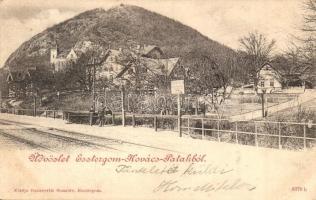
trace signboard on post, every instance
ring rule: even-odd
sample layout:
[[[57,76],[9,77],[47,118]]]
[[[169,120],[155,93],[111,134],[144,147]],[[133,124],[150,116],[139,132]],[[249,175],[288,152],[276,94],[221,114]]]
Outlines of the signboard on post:
[[[184,80],[174,80],[176,81],[171,81],[171,93],[173,94],[177,94],[178,96],[177,100],[178,114],[178,125],[179,137],[182,137],[181,124],[181,94],[184,94]]]
[[[171,81],[171,93],[174,94],[184,94],[184,80],[174,80],[176,81]]]

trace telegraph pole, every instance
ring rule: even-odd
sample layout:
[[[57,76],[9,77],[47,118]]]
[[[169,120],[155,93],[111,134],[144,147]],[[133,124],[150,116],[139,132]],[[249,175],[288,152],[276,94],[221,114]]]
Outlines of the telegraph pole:
[[[95,96],[95,87],[96,71],[96,65],[101,63],[97,63],[95,62],[95,58],[94,56],[91,60],[91,63],[88,63],[87,66],[92,67],[92,86],[91,90],[92,88],[92,93],[93,107],[94,111],[96,109]]]
[[[95,97],[95,80],[96,72],[95,61],[93,58],[93,66],[92,64],[93,68],[93,78],[92,76],[93,80],[92,79],[93,83],[92,81],[92,86],[93,100],[93,104],[94,110],[96,106]]]

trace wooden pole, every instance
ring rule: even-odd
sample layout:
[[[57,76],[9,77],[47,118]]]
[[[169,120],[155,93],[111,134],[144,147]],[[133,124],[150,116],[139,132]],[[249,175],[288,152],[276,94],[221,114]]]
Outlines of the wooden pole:
[[[88,113],[90,114],[89,117],[89,123],[91,127],[93,124],[93,112]]]
[[[106,89],[104,86],[104,105],[108,106],[107,105],[107,100],[106,97],[107,99]]]
[[[235,136],[236,144],[238,144],[238,123],[236,120],[235,129]]]
[[[96,77],[96,72],[95,63],[94,58],[92,62],[94,63],[92,64],[93,70],[92,85],[92,94],[93,98],[92,96],[93,100],[93,105],[94,111],[96,107],[95,96],[95,77],[96,79],[95,75]]]
[[[132,117],[132,124],[134,128],[135,126],[135,114],[133,114]]]
[[[204,126],[204,120],[202,117],[201,121],[202,125],[202,141],[205,137],[205,133]]]
[[[177,104],[178,110],[178,125],[179,137],[182,137],[181,122],[181,101],[180,97],[181,98],[180,94],[178,94]]]
[[[53,113],[53,117],[55,120],[56,116],[56,111],[54,109]]]
[[[279,121],[278,126],[279,134],[278,141],[279,145],[279,149],[282,149],[281,140],[281,125]]]
[[[255,128],[255,144],[257,148],[258,146],[258,139],[257,128],[257,124],[258,123],[254,122]]]
[[[265,115],[264,104],[264,93],[263,91],[261,95],[262,103],[262,116],[264,119]]]
[[[303,135],[304,139],[304,150],[306,150],[306,124],[304,124],[303,131],[304,137]]]
[[[198,98],[196,98],[195,105],[195,115],[198,115]]]
[[[121,94],[121,100],[122,114],[122,126],[125,126],[125,111],[124,104],[125,98],[125,94],[123,86],[122,85]]]
[[[187,132],[189,136],[190,134],[190,118],[188,116],[187,121]]]
[[[220,136],[219,127],[220,129],[219,124],[219,120],[217,120],[217,129],[218,131],[217,132],[218,142],[220,142]]]
[[[33,107],[34,111],[33,109],[34,114],[33,112],[34,117],[36,117],[37,109],[36,111],[37,104],[36,106],[37,103],[36,96],[34,96],[34,109]]]
[[[116,114],[112,113],[112,125],[115,125],[115,115]]]
[[[157,131],[157,116],[155,116],[154,119],[154,127],[156,133]]]

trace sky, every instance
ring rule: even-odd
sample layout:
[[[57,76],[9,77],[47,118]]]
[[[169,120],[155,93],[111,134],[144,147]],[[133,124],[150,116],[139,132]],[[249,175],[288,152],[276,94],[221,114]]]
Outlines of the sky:
[[[284,51],[293,39],[293,35],[300,35],[299,28],[301,26],[303,17],[303,0],[200,0],[114,0],[56,0],[52,1],[42,0],[0,0],[0,67],[3,67],[4,63],[10,54],[26,41],[36,34],[55,24],[57,24],[78,14],[87,10],[101,7],[107,9],[122,3],[140,6],[144,8],[158,13],[174,19],[197,30],[206,36],[230,47],[234,49],[240,48],[238,40],[241,37],[246,35],[250,32],[257,31],[264,34],[270,39],[275,39],[277,43],[275,52],[280,52]]]

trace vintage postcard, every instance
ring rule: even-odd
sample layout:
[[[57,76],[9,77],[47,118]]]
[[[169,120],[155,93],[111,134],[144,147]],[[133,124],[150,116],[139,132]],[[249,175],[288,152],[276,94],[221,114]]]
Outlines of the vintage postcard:
[[[174,200],[219,199],[266,200],[316,200],[316,0],[93,0],[0,0],[0,199],[53,199]]]

